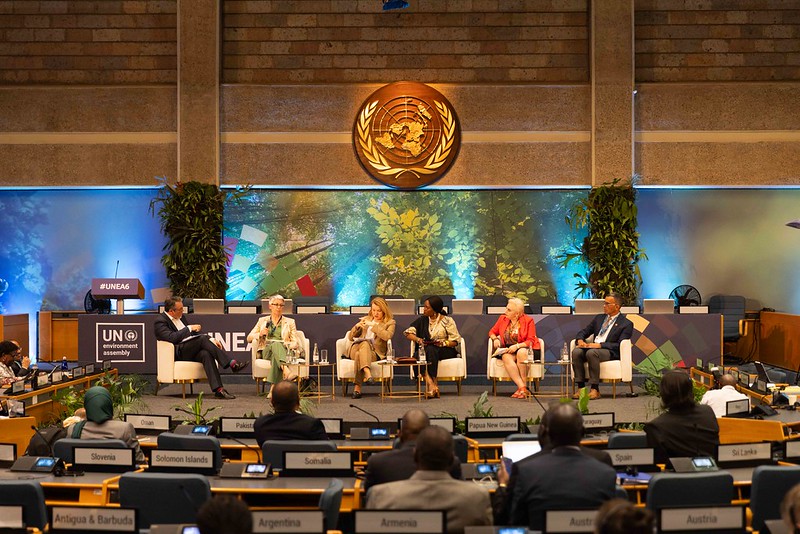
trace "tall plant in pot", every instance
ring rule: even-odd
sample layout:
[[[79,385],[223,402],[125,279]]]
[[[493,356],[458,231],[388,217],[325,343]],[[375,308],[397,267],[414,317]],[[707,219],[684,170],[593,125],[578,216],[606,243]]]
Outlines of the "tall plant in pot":
[[[150,210],[154,215],[157,207],[163,233],[168,239],[161,262],[165,266],[172,294],[191,297],[224,298],[227,286],[227,255],[222,241],[224,205],[228,198],[238,200],[249,194],[250,187],[238,188],[229,192],[219,189],[216,185],[197,182],[178,182],[174,185],[169,184],[166,177],[158,177],[161,187],[157,196],[151,201]]]
[[[572,207],[566,221],[573,231],[589,230],[585,238],[562,256],[561,266],[565,267],[575,261],[583,261],[588,268],[587,274],[574,274],[577,279],[576,288],[581,295],[601,298],[612,291],[619,293],[627,304],[637,302],[642,280],[638,262],[647,259],[645,252],[639,245],[635,183],[638,177],[634,176],[629,183],[618,179],[592,188],[586,198],[578,200]]]

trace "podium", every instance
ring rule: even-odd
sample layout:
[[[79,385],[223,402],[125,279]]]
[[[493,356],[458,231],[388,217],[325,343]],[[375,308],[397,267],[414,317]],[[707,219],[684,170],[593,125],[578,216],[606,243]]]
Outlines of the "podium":
[[[117,314],[124,314],[124,299],[144,299],[144,288],[139,279],[131,278],[92,278],[91,294],[96,298],[113,299],[117,299]]]

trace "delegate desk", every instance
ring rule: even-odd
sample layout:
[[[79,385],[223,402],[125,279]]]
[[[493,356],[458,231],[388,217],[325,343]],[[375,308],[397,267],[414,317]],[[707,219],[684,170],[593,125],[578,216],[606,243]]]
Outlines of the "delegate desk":
[[[112,502],[113,498],[109,490],[111,485],[118,484],[120,473],[87,472],[80,476],[69,476],[57,477],[51,474],[28,472],[12,472],[4,468],[0,473],[0,480],[27,480],[38,481],[42,486],[45,497],[45,501],[48,506],[58,505],[73,506],[105,506]]]
[[[156,372],[156,341],[152,331],[157,314],[129,315],[87,315],[79,316],[79,354],[93,355],[96,362],[110,359],[121,372],[147,374]],[[697,315],[663,314],[647,315],[628,315],[634,324],[633,345],[633,363],[639,363],[654,351],[668,343],[676,353],[682,356],[687,367],[693,366],[698,358],[705,362],[718,361],[721,355],[721,316],[717,314]],[[249,360],[251,355],[246,338],[259,316],[243,314],[224,314],[220,315],[190,315],[186,321],[202,324],[204,332],[213,333],[234,358]],[[486,376],[486,354],[489,330],[498,319],[497,315],[455,315],[454,319],[467,347],[467,366],[469,375]],[[335,343],[358,321],[359,315],[322,314],[314,315],[294,314],[298,329],[303,330],[312,343],[317,343],[320,349],[327,349],[331,360],[335,359]],[[538,335],[545,341],[547,362],[557,362],[566,336],[572,336],[589,323],[590,317],[583,315],[533,315]],[[408,355],[410,343],[401,333],[416,316],[396,316],[397,324],[393,344],[398,356]],[[647,353],[637,346],[637,340],[643,336],[649,341],[645,345]],[[133,340],[121,342],[109,342],[104,339]],[[560,369],[554,367],[551,371],[558,374]]]

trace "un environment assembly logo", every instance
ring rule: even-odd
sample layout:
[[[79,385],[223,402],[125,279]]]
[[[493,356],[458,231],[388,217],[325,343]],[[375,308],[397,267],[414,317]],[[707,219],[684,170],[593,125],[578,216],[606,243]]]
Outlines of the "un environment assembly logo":
[[[456,158],[460,147],[460,127],[453,107],[443,95],[429,85],[413,82],[397,82],[382,87],[369,96],[360,109],[355,123],[353,140],[355,151],[362,166],[373,178],[390,187],[401,189],[414,189],[428,185],[438,180],[449,170]]]

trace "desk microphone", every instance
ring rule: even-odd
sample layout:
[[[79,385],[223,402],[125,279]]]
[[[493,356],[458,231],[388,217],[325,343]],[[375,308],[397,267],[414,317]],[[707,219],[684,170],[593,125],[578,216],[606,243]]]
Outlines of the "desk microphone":
[[[241,445],[242,445],[248,449],[256,451],[259,464],[263,464],[261,453],[262,453],[262,449],[258,447],[255,447],[244,442],[232,436],[227,436],[227,438],[232,440]]]
[[[65,468],[63,462],[59,459],[55,458],[54,451],[52,445],[45,436],[35,425],[31,425],[31,429],[43,440],[48,449],[50,457],[56,460],[55,466],[53,470],[53,475],[57,477],[61,477],[65,475]]]
[[[360,407],[353,404],[350,404],[349,406],[358,410],[368,415],[373,418],[379,423],[381,423],[380,419],[376,416],[368,411]]]

